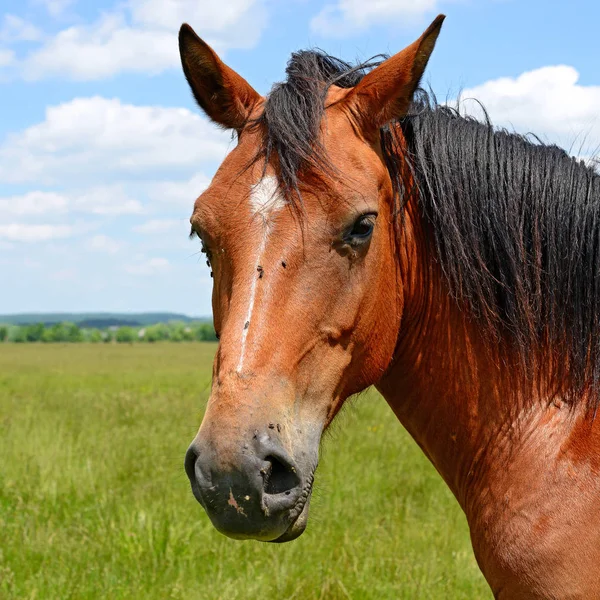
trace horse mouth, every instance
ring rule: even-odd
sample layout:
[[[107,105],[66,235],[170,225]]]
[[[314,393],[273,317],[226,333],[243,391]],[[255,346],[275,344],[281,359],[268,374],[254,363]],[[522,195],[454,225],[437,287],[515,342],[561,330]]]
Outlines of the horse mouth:
[[[312,495],[312,484],[308,489],[305,496],[304,494],[292,512],[298,516],[292,516],[292,520],[285,532],[278,537],[272,540],[269,540],[270,543],[282,543],[289,542],[294,540],[304,533],[308,522],[308,518],[311,495]]]

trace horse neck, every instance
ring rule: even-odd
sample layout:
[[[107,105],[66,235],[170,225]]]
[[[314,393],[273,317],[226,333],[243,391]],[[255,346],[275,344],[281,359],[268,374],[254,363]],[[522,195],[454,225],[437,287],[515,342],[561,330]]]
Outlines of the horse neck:
[[[499,341],[491,340],[480,325],[450,295],[439,266],[428,243],[418,208],[410,200],[406,208],[405,249],[399,253],[399,267],[405,302],[398,343],[392,365],[377,386],[399,419],[428,456],[466,511],[476,488],[488,488],[490,474],[531,436],[549,434],[540,424],[548,421],[548,410],[560,410],[560,400],[543,391],[542,385],[525,381],[517,367],[519,358]]]

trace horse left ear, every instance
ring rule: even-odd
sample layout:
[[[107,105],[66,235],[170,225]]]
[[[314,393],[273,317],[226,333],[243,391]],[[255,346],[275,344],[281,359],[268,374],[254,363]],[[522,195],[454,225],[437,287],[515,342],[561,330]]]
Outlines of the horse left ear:
[[[369,130],[377,130],[393,120],[404,116],[408,110],[414,94],[418,86],[438,37],[445,15],[439,15],[417,41],[385,61],[365,76],[346,98],[347,102],[353,103],[353,112],[359,119],[363,128]]]
[[[179,46],[182,65],[185,76],[199,105],[213,121],[226,128],[241,131],[247,122],[254,107],[262,98],[250,85],[247,81],[220,60],[218,56],[194,31],[188,24],[182,24],[179,34]]]

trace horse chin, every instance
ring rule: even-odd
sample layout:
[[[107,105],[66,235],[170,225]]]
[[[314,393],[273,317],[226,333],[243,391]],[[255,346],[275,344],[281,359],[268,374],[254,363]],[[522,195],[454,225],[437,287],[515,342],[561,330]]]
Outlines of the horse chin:
[[[312,489],[298,517],[293,521],[285,532],[277,538],[269,541],[272,543],[280,543],[289,542],[299,537],[305,531],[308,521],[309,508],[312,491]]]

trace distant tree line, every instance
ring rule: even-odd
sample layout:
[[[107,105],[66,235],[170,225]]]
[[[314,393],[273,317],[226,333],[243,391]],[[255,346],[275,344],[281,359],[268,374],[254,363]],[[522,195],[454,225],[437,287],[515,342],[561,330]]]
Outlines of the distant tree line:
[[[202,322],[175,322],[161,323],[145,326],[114,326],[105,328],[83,327],[75,323],[64,322],[46,325],[42,323],[19,325],[0,325],[0,342],[25,343],[51,343],[55,342],[70,343],[86,342],[91,343],[138,343],[152,343],[162,341],[180,342],[185,341],[216,341],[216,336],[212,323]]]

